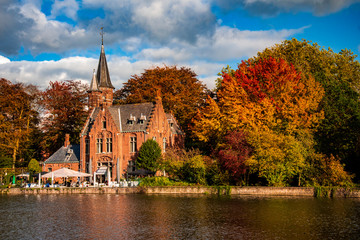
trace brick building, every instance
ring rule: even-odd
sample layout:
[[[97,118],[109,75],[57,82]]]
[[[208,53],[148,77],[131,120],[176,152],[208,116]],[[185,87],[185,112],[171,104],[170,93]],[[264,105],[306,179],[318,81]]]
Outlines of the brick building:
[[[79,169],[80,171],[98,175],[99,181],[109,180],[114,181],[126,177],[126,173],[130,173],[135,171],[135,157],[141,145],[148,139],[155,139],[165,152],[167,147],[177,145],[183,145],[183,134],[174,117],[170,114],[165,113],[159,96],[155,102],[121,105],[112,105],[113,101],[113,92],[114,88],[111,82],[103,44],[102,46],[97,71],[93,76],[90,86],[89,95],[89,115],[82,130],[80,138],[80,150]]]
[[[61,168],[68,168],[79,172],[80,147],[80,145],[72,145],[70,142],[69,137],[70,139],[69,134],[65,134],[65,140],[64,145],[60,148],[45,161],[43,167],[43,171],[47,171],[49,172],[57,170]]]

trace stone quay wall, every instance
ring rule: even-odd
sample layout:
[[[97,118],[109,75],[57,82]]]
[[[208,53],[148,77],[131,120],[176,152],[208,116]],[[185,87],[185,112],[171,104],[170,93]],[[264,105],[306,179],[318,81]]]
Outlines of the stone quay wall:
[[[233,187],[221,186],[217,187],[197,186],[179,186],[175,187],[170,186],[166,187],[97,187],[75,188],[68,188],[64,187],[58,188],[20,188],[0,189],[0,193],[9,195],[18,194],[189,194],[220,195],[243,196],[278,196],[301,197],[312,197],[316,196],[316,192],[318,189],[311,187],[258,187],[260,186],[252,187]],[[347,190],[339,188],[322,188],[321,190],[322,196],[360,198],[360,189]]]

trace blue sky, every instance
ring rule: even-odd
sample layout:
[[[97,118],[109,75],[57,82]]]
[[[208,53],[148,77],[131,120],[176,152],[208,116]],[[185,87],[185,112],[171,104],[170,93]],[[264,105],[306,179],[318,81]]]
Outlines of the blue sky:
[[[74,79],[90,83],[93,70],[97,65],[101,45],[100,28],[104,27],[104,44],[113,85],[118,89],[134,74],[141,74],[145,69],[165,65],[189,66],[210,89],[214,87],[217,73],[224,67],[229,65],[235,68],[240,61],[256,55],[256,53],[290,38],[303,39],[314,42],[325,48],[330,48],[337,52],[346,48],[358,55],[360,50],[360,0],[142,0],[0,0],[0,76],[15,82],[33,83],[45,89],[50,81]]]

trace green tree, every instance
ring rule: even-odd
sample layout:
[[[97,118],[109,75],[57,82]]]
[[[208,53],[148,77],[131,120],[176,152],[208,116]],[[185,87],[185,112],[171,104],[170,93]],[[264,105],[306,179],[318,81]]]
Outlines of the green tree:
[[[41,172],[41,168],[38,161],[35,159],[31,159],[28,165],[29,174],[29,178],[30,182],[31,182],[35,173],[37,173]]]
[[[185,161],[181,168],[181,172],[182,180],[186,181],[186,182],[199,184],[204,185],[206,185],[206,166],[204,162],[203,156],[199,155],[197,155]]]
[[[143,143],[140,148],[139,151],[138,155],[136,159],[136,164],[137,168],[142,169],[140,168],[146,169],[150,171],[156,172],[159,168],[159,164],[161,160],[162,156],[161,149],[159,145],[155,140],[149,139]]]
[[[41,168],[38,161],[35,159],[31,159],[28,165],[28,170],[33,173],[36,173],[41,172]]]

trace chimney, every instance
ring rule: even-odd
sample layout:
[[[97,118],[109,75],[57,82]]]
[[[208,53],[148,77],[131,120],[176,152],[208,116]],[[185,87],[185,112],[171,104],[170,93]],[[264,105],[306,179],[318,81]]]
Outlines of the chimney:
[[[68,147],[70,144],[70,135],[69,134],[65,134],[65,138],[64,147]]]

